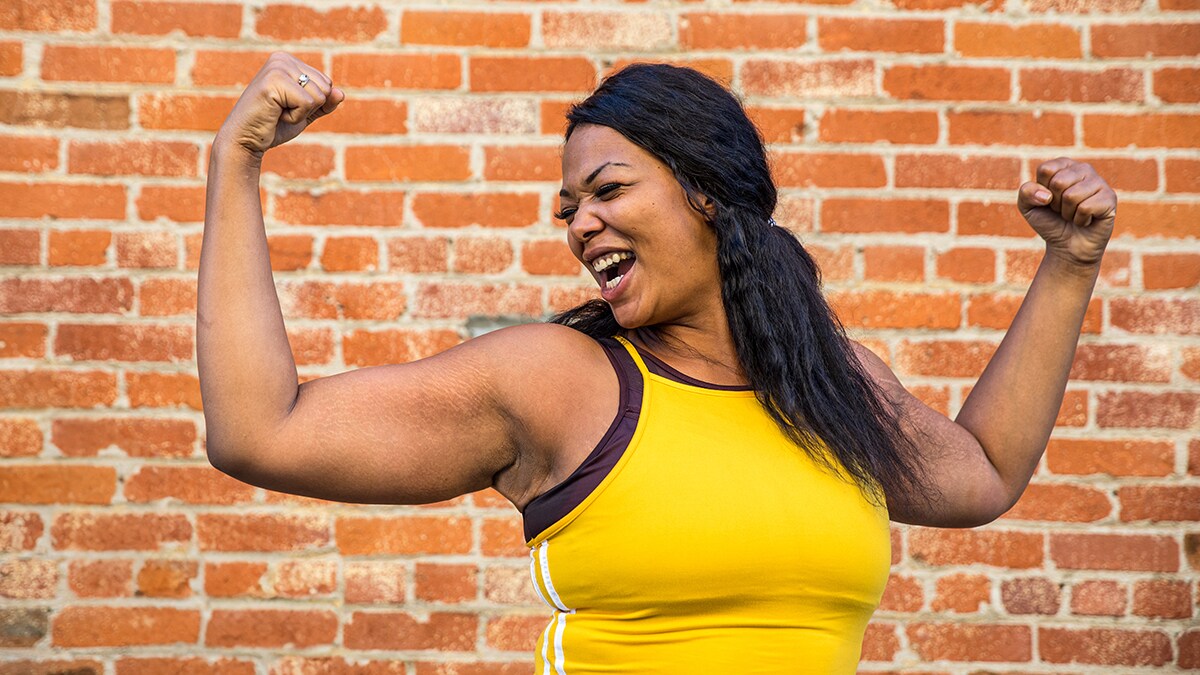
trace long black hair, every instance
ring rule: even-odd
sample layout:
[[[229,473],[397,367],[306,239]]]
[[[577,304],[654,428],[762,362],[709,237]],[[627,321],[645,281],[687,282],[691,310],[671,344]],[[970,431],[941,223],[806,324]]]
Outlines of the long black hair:
[[[633,64],[606,78],[592,95],[568,110],[566,138],[582,123],[612,128],[668,165],[683,188],[692,207],[705,215],[701,196],[709,198],[715,211],[705,218],[716,234],[723,303],[741,367],[761,403],[788,437],[820,464],[858,485],[871,502],[882,505],[888,494],[927,502],[929,485],[913,441],[903,433],[897,408],[863,369],[841,323],[821,293],[821,276],[817,264],[794,235],[771,220],[778,199],[761,136],[736,97],[721,85],[693,69],[661,64]],[[608,304],[596,298],[550,319],[597,338],[610,337],[622,331]],[[827,447],[839,466],[823,451]]]

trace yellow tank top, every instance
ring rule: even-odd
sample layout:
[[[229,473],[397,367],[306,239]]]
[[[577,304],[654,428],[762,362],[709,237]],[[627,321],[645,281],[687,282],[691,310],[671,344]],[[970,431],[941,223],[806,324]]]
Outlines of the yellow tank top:
[[[536,648],[536,674],[653,673],[855,673],[866,626],[883,593],[890,567],[889,517],[886,508],[870,505],[857,486],[822,469],[781,432],[750,391],[730,391],[685,384],[651,372],[633,345],[618,337],[643,380],[635,428],[623,453],[574,508],[527,540],[535,589],[554,612]]]

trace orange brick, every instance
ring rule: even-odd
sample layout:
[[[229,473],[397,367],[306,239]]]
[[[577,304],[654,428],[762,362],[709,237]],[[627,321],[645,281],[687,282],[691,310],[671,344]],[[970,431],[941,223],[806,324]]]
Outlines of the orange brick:
[[[22,72],[23,66],[23,45],[19,42],[0,42],[0,76],[13,76],[18,75]]]
[[[830,198],[823,201],[821,213],[822,230],[830,232],[949,232],[949,210],[946,202],[935,200],[913,200],[907,199],[877,200],[842,198]]]
[[[866,154],[832,153],[780,153],[774,155],[772,166],[777,184],[783,187],[885,187],[887,180],[883,160],[881,156]]]
[[[1013,237],[1036,238],[1036,234],[1019,213],[1013,203],[1007,201],[1001,202],[960,202],[957,209],[958,231],[960,235],[983,235]]]
[[[25,418],[13,418],[0,418],[0,457],[30,457],[39,455],[43,447],[43,435],[36,420]],[[8,328],[14,325],[19,326],[23,324],[7,324]]]
[[[69,503],[106,505],[110,503],[116,491],[116,475],[113,467],[103,467],[64,465],[19,465],[0,468],[0,486],[9,502],[24,504],[44,504]]]
[[[1046,454],[1046,465],[1052,472],[1060,474],[1106,474],[1114,476],[1166,476],[1174,471],[1174,448],[1170,442],[1126,440],[1095,440],[1056,439],[1050,441]]]
[[[1117,570],[1126,571],[1174,572],[1178,570],[1180,554],[1178,543],[1172,537],[1156,535],[1081,533],[1051,533],[1050,538],[1050,556],[1060,569]]]
[[[901,246],[868,246],[863,248],[865,280],[880,281],[912,282],[923,281],[925,277],[925,249],[921,247]]]
[[[166,607],[107,607],[90,606],[69,606],[59,610],[55,618],[53,640],[55,647],[125,647],[147,645],[195,644],[199,638],[201,615],[199,609],[181,609]]]
[[[925,11],[951,9],[969,6],[977,6],[980,10],[988,12],[998,12],[1003,10],[1004,3],[999,0],[892,0],[891,5],[897,9],[904,10],[910,10]]]
[[[470,87],[471,91],[492,92],[521,91],[526,92],[590,92],[596,85],[596,68],[588,59],[580,57],[475,56],[469,59],[469,71]]]
[[[1138,159],[1123,157],[1077,157],[1076,158],[1091,164],[1099,175],[1116,191],[1155,191],[1158,187],[1158,169],[1156,159]],[[1035,176],[1039,165],[1052,159],[1052,154],[1042,157],[1030,159],[1027,164],[1028,175]],[[1170,170],[1168,165],[1168,181],[1170,178]]]
[[[407,301],[403,283],[398,282],[378,281],[367,283],[338,283],[305,280],[279,283],[279,296],[284,318],[360,319],[391,320],[403,314]]]
[[[159,325],[139,324],[125,325],[61,324],[55,342],[55,353],[62,357],[78,360],[159,361],[181,362],[190,359],[193,351],[192,327],[183,325]]]
[[[1074,142],[1074,117],[1067,113],[1036,113],[975,110],[959,112],[947,112],[950,144],[984,144],[1073,146]]]
[[[936,275],[941,278],[966,283],[986,284],[995,281],[996,254],[992,249],[984,248],[967,248],[963,247],[949,250],[938,254],[935,259]]]
[[[827,60],[804,62],[793,60],[760,60],[752,59],[745,62],[741,71],[743,93],[750,95],[759,95],[775,97],[836,97],[840,98],[873,96],[875,92],[874,79],[875,64],[870,60]]]
[[[418,145],[390,146],[373,145],[347,147],[345,151],[345,172],[348,180],[401,182],[412,181],[462,181],[471,177],[469,147],[453,145]]]
[[[940,53],[944,51],[944,22],[939,20],[906,19],[908,20],[849,18],[820,16],[818,20],[818,43],[823,52],[833,52],[845,50],[875,52],[916,53]],[[774,15],[764,15],[763,19],[770,20]]]
[[[1100,71],[1078,71],[1050,68],[1035,69],[1022,69],[1019,74],[1020,99],[1028,101],[1039,101],[1101,103],[1112,101],[1140,102],[1144,100],[1143,73],[1127,68],[1111,68]]]
[[[473,600],[477,595],[477,567],[473,564],[450,564],[416,563],[414,577],[416,597],[423,600],[436,602],[451,603]]]
[[[484,179],[491,181],[559,181],[561,172],[560,146],[537,146],[520,145],[516,146],[484,146]]]
[[[1089,343],[1078,346],[1070,376],[1074,380],[1127,382],[1169,382],[1171,369],[1169,350],[1161,347],[1150,347],[1138,345],[1114,345]]]
[[[384,10],[379,7],[336,7],[320,10],[300,5],[268,5],[256,14],[254,30],[259,35],[285,41],[323,40],[341,42],[368,42],[379,36],[386,29],[387,19]]]
[[[523,13],[406,10],[401,15],[400,40],[402,44],[418,44],[460,46],[475,46],[495,48],[516,48],[528,46],[531,34],[531,15]]]
[[[267,563],[255,562],[210,562],[205,564],[205,594],[211,597],[236,597],[240,596],[267,597],[263,587],[263,578],[267,570]]]
[[[807,40],[806,24],[808,16],[801,14],[746,14],[697,12],[681,14],[679,21],[680,46],[688,49],[707,50],[747,49],[792,50],[802,47]]]
[[[323,514],[263,514],[203,513],[196,517],[196,542],[201,551],[300,551],[321,549],[330,543],[329,519]]]
[[[1004,580],[1001,584],[1001,595],[1004,608],[1009,614],[1018,615],[1054,615],[1058,613],[1061,600],[1061,594],[1059,586],[1049,579],[1035,577]]]
[[[961,300],[957,294],[948,293],[932,294],[903,293],[880,290],[876,291],[838,292],[830,294],[830,303],[846,327],[873,328],[957,328],[960,323]]]
[[[673,45],[672,21],[663,12],[619,12],[603,11],[581,12],[564,12],[547,10],[543,12],[541,31],[545,47],[576,49],[581,45],[587,45],[591,51],[620,50],[656,50]]]
[[[339,54],[334,56],[331,79],[343,86],[379,88],[418,89],[454,89],[460,86],[462,69],[460,56],[450,54],[388,54],[360,53],[356,54]]]
[[[1164,102],[1173,103],[1193,103],[1200,102],[1200,67],[1165,67],[1153,71],[1153,90],[1155,95]]]
[[[0,230],[0,265],[39,265],[41,242],[41,233],[36,230]]]
[[[1174,147],[1189,148],[1198,146],[1196,139],[1200,137],[1200,115],[1174,114],[1144,114],[1138,115],[1085,114],[1083,120],[1084,140],[1087,146],[1123,148],[1131,145],[1142,147]]]
[[[962,56],[973,57],[1071,58],[1080,58],[1082,54],[1080,34],[1077,29],[1062,24],[1025,24],[956,22],[954,29],[954,43],[956,51]]]
[[[323,193],[301,192],[288,192],[278,196],[274,204],[274,217],[284,222],[299,224],[333,225],[394,226],[402,224],[405,193],[400,191],[375,191],[371,192],[335,190]]]
[[[191,77],[193,83],[200,86],[227,85],[245,87],[270,57],[271,51],[235,51],[196,49]],[[324,71],[325,58],[320,51],[288,51],[302,62]]]
[[[96,4],[88,0],[13,0],[0,6],[0,29],[55,32],[62,31],[88,32],[97,28],[97,13]]]
[[[731,59],[716,57],[705,57],[656,55],[651,57],[629,57],[618,59],[612,62],[612,66],[601,73],[603,78],[633,63],[666,63],[682,67],[689,67],[721,83],[726,87],[730,87],[733,79],[734,67]]]
[[[193,37],[216,37],[235,38],[239,36],[242,23],[242,12],[239,4],[207,3],[164,3],[117,0],[111,7],[113,32],[146,35],[166,35],[176,30]]]
[[[142,186],[141,193],[136,202],[139,218],[146,221],[151,221],[161,218],[176,222],[202,222],[204,214],[205,188],[199,187],[149,186]]]
[[[48,45],[43,52],[41,73],[44,80],[100,82],[130,82],[172,84],[175,79],[175,54],[173,50],[149,48]]]
[[[1038,13],[1051,12],[1068,15],[1073,14],[1108,13],[1123,13],[1137,11],[1144,5],[1145,0],[1028,0],[1025,4],[1029,11]]]
[[[399,612],[353,612],[344,629],[344,644],[349,649],[426,650],[451,651],[471,651],[475,646],[479,618],[476,614],[433,612],[422,618]]]
[[[1093,522],[1107,517],[1113,509],[1108,496],[1103,492],[1090,487],[1070,485],[1054,485],[1033,483],[1028,486],[1015,506],[1002,517],[1006,519],[1019,520],[1065,522]]]
[[[1072,586],[1071,612],[1076,615],[1087,616],[1105,615],[1110,616],[1124,616],[1128,603],[1128,589],[1125,585],[1115,581],[1101,580],[1080,581]]]
[[[504,272],[509,269],[515,258],[513,247],[509,241],[501,238],[484,237],[457,238],[453,243],[454,254],[452,268],[456,272],[466,274],[492,274]]]
[[[761,133],[766,143],[795,143],[803,141],[805,133],[805,108],[774,108],[750,107],[745,110],[748,116]]]
[[[281,235],[277,234],[268,236],[268,251],[273,271],[285,271],[305,269],[309,266],[313,257],[314,238],[310,235]]]
[[[894,366],[899,372],[916,375],[947,377],[978,377],[985,367],[997,348],[996,344],[984,341],[918,341],[903,340],[896,349],[896,360]]]
[[[541,287],[526,285],[492,284],[477,284],[461,282],[428,282],[418,286],[414,316],[429,318],[445,318],[476,314],[495,316],[505,315],[528,316],[538,316],[542,314]]]
[[[81,512],[58,513],[50,530],[55,549],[94,551],[129,550],[154,551],[164,547],[176,548],[189,542],[192,534],[192,528],[183,514],[126,513]]]
[[[363,367],[368,366],[406,363],[437,354],[460,343],[462,339],[457,333],[447,330],[360,330],[347,333],[342,340],[343,361],[349,366]]]
[[[249,503],[257,492],[254,487],[230,477],[210,466],[147,466],[142,467],[124,480],[124,495],[131,503],[143,503],[170,500],[190,504],[228,504]]]
[[[397,272],[423,273],[428,272],[444,272],[448,270],[448,241],[441,237],[407,237],[388,240],[388,266],[390,271]]]
[[[1200,202],[1140,202],[1128,200],[1121,203],[1120,226],[1124,234],[1135,237],[1160,237],[1185,239],[1196,236],[1196,223],[1200,221]]]
[[[102,559],[98,560],[75,560],[70,562],[68,569],[68,587],[78,597],[126,597],[132,595],[132,561],[120,559]]]
[[[58,167],[58,140],[54,138],[6,136],[0,138],[0,141],[6,149],[0,157],[0,170],[6,171],[29,172],[44,172]]]
[[[53,421],[51,427],[51,442],[67,457],[96,457],[100,451],[115,447],[129,457],[178,458],[194,455],[197,435],[195,423],[189,420],[166,419],[112,418],[60,418]]]
[[[494,649],[530,652],[537,648],[537,639],[539,635],[545,628],[547,623],[544,617],[534,616],[503,616],[489,620],[486,631],[486,639],[488,646]]]
[[[1188,581],[1162,580],[1143,580],[1135,583],[1133,591],[1133,615],[1162,619],[1187,619],[1192,617],[1194,613],[1190,587]]]
[[[910,187],[966,188],[1015,190],[1020,184],[1021,160],[1015,157],[940,155],[919,154],[902,154],[895,157],[895,186],[899,188]]]
[[[101,372],[50,370],[44,369],[36,371],[0,371],[0,407],[38,408],[47,407],[80,407],[111,406],[116,398],[116,381],[113,373]]]
[[[147,657],[132,658],[124,657],[117,660],[116,671],[121,675],[158,675],[162,673],[174,673],[178,675],[198,675],[202,673],[208,675],[255,675],[255,665],[252,661],[227,658],[214,659],[210,660],[203,657],[163,657],[159,658]]]
[[[0,279],[0,313],[45,312],[66,312],[96,314],[109,313],[125,313],[132,308],[133,286],[129,280],[116,278],[96,279],[81,277],[69,277],[57,280],[32,278]]]
[[[1148,290],[1191,288],[1200,284],[1200,254],[1186,253],[1165,253],[1159,254],[1145,253],[1142,257],[1144,288]]]
[[[345,587],[344,598],[346,603],[361,604],[375,603],[380,604],[402,603],[406,602],[407,574],[406,565],[397,561],[345,561]]]
[[[183,598],[192,597],[190,582],[197,576],[198,564],[195,560],[149,560],[144,563],[136,578],[139,595],[147,597]]]
[[[39,218],[48,216],[53,218],[68,219],[80,218],[89,219],[121,220],[125,218],[126,191],[123,185],[60,184],[43,182],[34,184],[0,183],[0,218]]]
[[[934,611],[956,613],[975,613],[987,608],[990,602],[991,585],[987,576],[966,574],[954,574],[937,578],[935,595],[930,606]]]
[[[130,125],[130,105],[128,95],[100,95],[48,93],[28,91],[0,91],[0,123],[20,125],[32,125],[51,128],[72,127],[95,129],[127,129]]]
[[[179,373],[126,372],[127,392],[131,407],[187,407],[197,411],[202,408],[198,379],[195,375]],[[194,302],[189,306],[195,308]]]
[[[337,561],[333,559],[315,559],[286,561],[278,563],[273,574],[273,586],[278,596],[290,598],[311,598],[332,596],[337,591]]]
[[[919,580],[913,578],[892,573],[885,587],[879,608],[884,611],[901,612],[914,612],[920,610],[924,604],[923,588]]]
[[[116,256],[118,266],[124,268],[175,268],[178,264],[177,243],[176,235],[171,232],[152,231],[150,232],[118,232],[116,238]]]
[[[137,95],[137,103],[140,124],[146,129],[217,131],[232,109],[237,98],[226,96],[199,96],[187,94],[162,94],[155,93]]]
[[[1043,549],[1044,541],[1043,535],[1039,533],[993,530],[986,531],[966,530],[918,529],[909,532],[910,555],[913,559],[937,566],[979,564],[1016,569],[1040,568],[1044,561]]]
[[[112,241],[112,232],[105,230],[56,230],[50,232],[49,247],[49,265],[54,266],[94,266],[106,264],[108,249]]]
[[[320,178],[330,175],[334,169],[334,150],[330,147],[290,143],[270,149],[263,157],[262,173],[271,173],[287,178]]]
[[[1149,56],[1190,56],[1200,54],[1200,23],[1177,23],[1148,24],[1124,23],[1114,24],[1097,24],[1091,27],[1091,43],[1092,55],[1100,57],[1128,57],[1141,58]]]
[[[581,266],[564,241],[559,240],[545,241],[524,242],[521,251],[522,267],[524,271],[531,274],[546,275],[579,275]]]
[[[531,225],[539,221],[539,195],[532,193],[475,193],[471,194],[426,192],[413,195],[412,212],[425,228],[459,228],[474,225],[481,225],[486,227],[517,228]]]
[[[936,64],[917,65],[894,65],[886,68],[883,77],[883,91],[894,98],[903,99],[959,100],[982,100],[1007,101],[1010,95],[1010,76],[1007,70],[1000,68],[973,67]]]
[[[1100,628],[1088,629],[1075,629],[1038,627],[1039,653],[1042,660],[1049,663],[1091,664],[1137,666],[1163,666],[1170,662],[1172,655],[1171,641],[1165,632],[1149,630],[1124,630]]]
[[[321,255],[321,267],[327,271],[373,271],[378,268],[379,256],[378,244],[372,237],[332,237],[327,239]]]
[[[277,647],[302,648],[331,644],[336,636],[338,625],[337,615],[329,610],[244,609],[214,609],[206,627],[205,645],[209,647]]]
[[[307,328],[296,327],[287,329],[287,333],[294,360],[297,365],[325,364],[331,362],[334,356],[333,349],[333,331],[325,328]]]
[[[336,543],[342,555],[409,555],[418,553],[441,554],[465,553],[470,550],[473,539],[470,519],[460,517],[397,516],[393,517],[337,517],[335,526]]]
[[[886,111],[836,108],[827,110],[819,120],[819,138],[825,142],[854,142],[867,143],[881,141],[900,144],[931,144],[937,142],[939,125],[937,113],[932,111]]]
[[[1164,522],[1195,521],[1200,520],[1200,488],[1192,486],[1126,486],[1117,489],[1117,497],[1121,505],[1121,518],[1122,522],[1141,521]]]
[[[175,316],[194,313],[196,308],[197,280],[190,278],[181,279],[167,278],[146,278],[139,287],[140,311],[141,316]]]

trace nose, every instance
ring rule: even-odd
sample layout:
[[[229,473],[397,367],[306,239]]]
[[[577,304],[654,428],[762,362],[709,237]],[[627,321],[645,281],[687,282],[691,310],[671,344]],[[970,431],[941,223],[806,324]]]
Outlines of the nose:
[[[604,222],[589,209],[579,207],[572,218],[571,222],[568,226],[569,235],[578,242],[585,243],[598,233],[604,228]]]

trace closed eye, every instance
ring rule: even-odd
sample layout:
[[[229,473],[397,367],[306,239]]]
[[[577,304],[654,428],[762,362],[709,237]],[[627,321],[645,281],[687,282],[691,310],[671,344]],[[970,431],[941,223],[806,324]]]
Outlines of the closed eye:
[[[599,187],[595,192],[596,196],[603,199],[610,195],[622,186],[620,183],[609,183]],[[567,207],[558,212],[553,214],[556,219],[565,220],[572,216],[576,211],[577,207]]]

